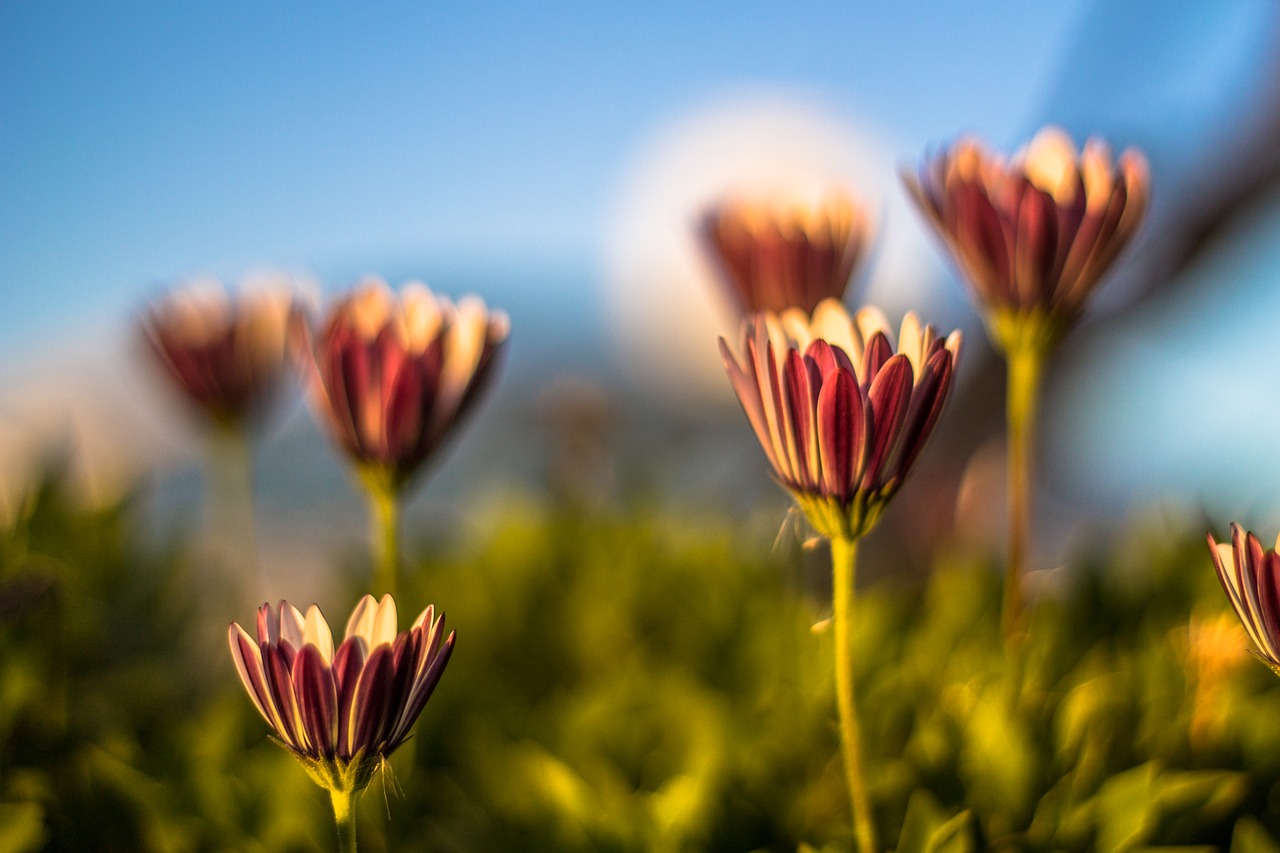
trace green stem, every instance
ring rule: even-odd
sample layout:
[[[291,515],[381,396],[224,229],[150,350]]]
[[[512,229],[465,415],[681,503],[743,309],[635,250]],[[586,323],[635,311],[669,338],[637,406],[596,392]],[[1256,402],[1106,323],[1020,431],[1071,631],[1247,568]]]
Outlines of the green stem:
[[[380,594],[396,595],[399,558],[398,542],[400,513],[397,493],[394,488],[387,486],[370,485],[371,513],[375,575],[375,591]]]
[[[1022,629],[1024,604],[1023,583],[1031,540],[1033,493],[1032,468],[1039,393],[1044,360],[1043,348],[1031,343],[1025,343],[1008,351],[1007,407],[1009,546],[1002,617],[1002,630],[1007,644],[1014,642]]]
[[[353,796],[351,792],[330,789],[331,800],[335,816],[339,845],[339,853],[353,853],[357,852],[356,821],[353,807]]]
[[[214,535],[218,541],[220,553],[227,563],[250,577],[257,576],[257,557],[255,539],[253,469],[252,448],[248,431],[238,422],[219,423],[213,436],[210,460],[210,483],[212,488],[210,517]]]
[[[836,536],[830,542],[833,571],[835,670],[842,750],[853,818],[853,825],[858,849],[863,853],[873,853],[877,850],[874,825],[860,757],[860,732],[856,711],[850,635],[850,619],[853,602],[856,555],[856,539]]]

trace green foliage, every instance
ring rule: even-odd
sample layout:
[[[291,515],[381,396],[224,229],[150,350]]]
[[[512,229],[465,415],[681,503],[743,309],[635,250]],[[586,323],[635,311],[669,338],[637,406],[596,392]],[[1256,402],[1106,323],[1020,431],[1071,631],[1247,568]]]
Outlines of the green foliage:
[[[770,557],[769,531],[741,529],[726,520],[631,513],[623,517],[566,517],[511,501],[472,537],[448,544],[411,540],[412,565],[400,597],[402,621],[434,601],[458,631],[457,650],[414,735],[358,803],[362,850],[848,851],[851,843],[835,723],[831,633],[821,629],[826,604],[798,591],[825,577],[825,552]],[[1240,653],[1246,644],[1216,584],[1199,530],[1180,535],[1138,521],[1114,547],[1037,579],[1028,643],[1007,654],[998,635],[999,566],[942,556],[928,582],[862,589],[855,611],[854,653],[871,791],[880,836],[902,853],[980,851],[1280,850],[1280,685],[1265,667]],[[50,481],[0,541],[0,851],[296,851],[334,848],[328,798],[269,734],[239,686],[225,647],[225,623],[252,610],[199,571],[182,543],[143,546],[130,502],[91,512],[74,508]],[[350,578],[350,601],[364,589]]]

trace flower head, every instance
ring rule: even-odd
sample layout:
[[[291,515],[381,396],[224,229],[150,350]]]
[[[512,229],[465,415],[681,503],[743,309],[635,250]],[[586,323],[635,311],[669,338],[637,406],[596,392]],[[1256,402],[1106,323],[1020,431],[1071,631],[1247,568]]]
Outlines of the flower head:
[[[960,344],[959,331],[943,339],[908,312],[902,323],[895,354],[892,331],[880,311],[867,306],[851,318],[842,304],[831,298],[820,303],[811,316],[796,308],[777,314],[765,311],[744,322],[741,362],[721,338],[720,349],[732,386],[778,478],[795,498],[820,534],[856,538],[871,528],[888,500],[897,492],[933,428],[949,391]]]
[[[793,307],[810,312],[825,298],[841,299],[867,237],[868,221],[863,208],[843,191],[831,191],[817,201],[726,199],[708,210],[701,221],[701,234],[743,314],[764,310],[778,312]]]
[[[1256,536],[1233,523],[1231,527],[1232,538],[1230,543],[1217,543],[1210,533],[1207,538],[1219,580],[1230,602],[1256,648],[1258,656],[1276,673],[1280,675],[1280,557],[1274,548],[1265,550]]]
[[[1045,127],[1009,163],[972,139],[962,139],[923,165],[918,176],[904,175],[906,186],[943,239],[954,260],[987,311],[987,322],[997,342],[1008,351],[1013,343],[1008,336],[1029,333],[1050,341],[1079,314],[1086,298],[1140,224],[1148,199],[1149,179],[1145,158],[1135,149],[1126,150],[1113,165],[1107,144],[1091,138],[1080,152],[1061,128]]]
[[[285,747],[293,752],[322,787],[347,791],[362,790],[381,760],[392,753],[403,741],[431,695],[452,653],[455,634],[443,639],[444,617],[435,618],[433,605],[426,608],[407,631],[397,633],[396,603],[388,594],[379,602],[367,595],[360,600],[348,620],[343,641],[335,650],[329,626],[315,604],[304,615],[284,600],[274,609],[266,603],[257,612],[257,640],[234,622],[229,629],[231,655],[251,700]]]
[[[199,282],[176,290],[151,305],[141,319],[142,332],[161,365],[186,397],[216,422],[225,425],[236,424],[257,413],[279,385],[285,370],[287,328],[297,306],[293,295],[284,289],[248,291],[233,294],[216,282]]]
[[[310,377],[314,406],[343,450],[365,471],[386,480],[396,490],[402,488],[475,401],[496,363],[496,356],[510,329],[504,313],[488,311],[480,299],[467,296],[456,305],[418,283],[406,284],[396,296],[381,279],[368,280],[332,308],[319,332],[302,347],[305,368]]]

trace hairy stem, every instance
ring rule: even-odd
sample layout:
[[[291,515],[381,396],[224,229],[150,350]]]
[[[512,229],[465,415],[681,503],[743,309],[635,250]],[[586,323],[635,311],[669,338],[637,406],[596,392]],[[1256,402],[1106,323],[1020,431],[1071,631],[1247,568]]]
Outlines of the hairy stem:
[[[353,794],[349,791],[341,791],[334,789],[330,789],[331,800],[335,816],[339,846],[339,853],[357,853],[356,822],[353,806]]]

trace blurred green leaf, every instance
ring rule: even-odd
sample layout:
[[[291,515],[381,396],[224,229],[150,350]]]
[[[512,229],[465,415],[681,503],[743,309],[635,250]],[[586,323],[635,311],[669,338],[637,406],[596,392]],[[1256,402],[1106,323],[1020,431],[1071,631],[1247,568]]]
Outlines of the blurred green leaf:
[[[0,853],[28,853],[41,849],[46,839],[44,820],[44,810],[38,803],[26,802],[24,803],[0,803]]]
[[[1274,838],[1256,819],[1249,817],[1242,817],[1235,824],[1232,835],[1229,853],[1280,853],[1280,845]]]

